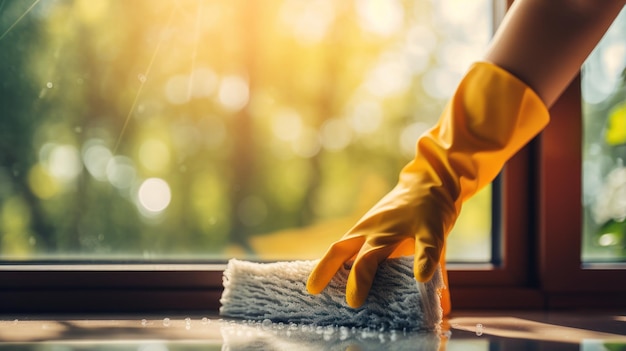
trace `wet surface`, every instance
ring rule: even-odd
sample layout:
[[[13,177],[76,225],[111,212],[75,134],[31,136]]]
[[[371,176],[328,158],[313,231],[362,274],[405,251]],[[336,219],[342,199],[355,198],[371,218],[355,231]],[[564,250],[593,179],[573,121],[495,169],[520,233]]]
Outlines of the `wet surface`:
[[[397,330],[375,330],[368,328],[351,328],[336,326],[322,326],[272,323],[268,321],[257,322],[222,320],[214,316],[181,316],[177,315],[159,316],[79,316],[55,318],[48,316],[0,316],[0,350],[74,351],[108,350],[159,351],[233,350],[450,350],[474,351],[513,350],[566,350],[605,351],[626,350],[626,314],[521,312],[515,313],[458,312],[444,322],[441,333],[420,333]]]

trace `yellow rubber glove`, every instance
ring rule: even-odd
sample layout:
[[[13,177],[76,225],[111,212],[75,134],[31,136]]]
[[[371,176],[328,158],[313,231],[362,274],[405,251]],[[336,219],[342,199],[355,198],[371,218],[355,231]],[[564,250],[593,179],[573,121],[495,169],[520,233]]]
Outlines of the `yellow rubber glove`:
[[[447,235],[451,230],[464,202],[496,177],[506,161],[545,127],[550,119],[546,106],[528,86],[501,68],[489,63],[481,62],[473,65],[462,80],[436,125],[418,139],[415,158],[400,172],[398,184],[372,208],[337,242],[333,244],[311,273],[307,283],[307,290],[313,294],[320,293],[344,263],[353,260],[346,288],[346,301],[353,308],[364,304],[379,264],[387,258],[414,254],[414,275],[421,283],[430,279],[439,263]]]

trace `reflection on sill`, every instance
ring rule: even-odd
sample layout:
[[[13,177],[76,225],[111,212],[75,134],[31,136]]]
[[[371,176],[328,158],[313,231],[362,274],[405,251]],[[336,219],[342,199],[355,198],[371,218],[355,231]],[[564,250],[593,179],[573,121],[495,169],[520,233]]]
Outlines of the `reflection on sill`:
[[[626,270],[626,262],[593,262],[591,263],[583,263],[582,265],[582,269],[585,270]]]
[[[452,262],[447,262],[446,267],[448,271],[487,271],[496,270],[502,267],[490,263],[482,263]]]
[[[64,350],[167,350],[171,351],[220,350],[382,350],[490,350],[582,350],[586,351],[605,350],[604,345],[618,345],[620,350],[626,345],[626,315],[534,311],[530,312],[485,312],[456,314],[443,325],[443,334],[406,333],[402,331],[387,331],[330,327],[322,327],[220,320],[215,317],[162,315],[158,316],[142,316],[138,315],[109,319],[100,315],[75,318],[39,318],[32,316],[17,318],[5,316],[0,319],[0,350],[35,350],[41,351]]]

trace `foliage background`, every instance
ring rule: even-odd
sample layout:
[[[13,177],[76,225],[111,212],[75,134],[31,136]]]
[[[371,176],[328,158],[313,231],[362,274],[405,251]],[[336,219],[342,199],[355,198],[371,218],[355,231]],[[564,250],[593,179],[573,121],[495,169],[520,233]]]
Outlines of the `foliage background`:
[[[266,0],[262,1],[162,0],[107,1],[103,0],[2,1],[0,11],[0,252],[4,260],[109,259],[221,259],[232,256],[269,259],[316,258],[395,184],[400,168],[412,157],[416,138],[435,121],[468,65],[479,57],[491,34],[489,1],[330,1]],[[490,260],[490,188],[468,203],[450,241],[449,258],[474,261]]]

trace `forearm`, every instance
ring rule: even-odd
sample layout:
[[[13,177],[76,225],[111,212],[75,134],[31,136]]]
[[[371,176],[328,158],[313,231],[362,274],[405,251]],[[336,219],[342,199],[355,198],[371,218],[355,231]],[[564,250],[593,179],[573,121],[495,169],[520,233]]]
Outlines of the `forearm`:
[[[547,106],[551,106],[575,76],[586,58],[596,45],[625,4],[626,0],[516,0],[495,35],[484,59],[504,68],[519,78],[535,90]]]

